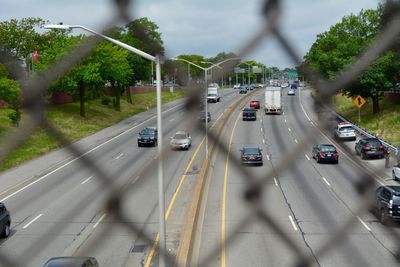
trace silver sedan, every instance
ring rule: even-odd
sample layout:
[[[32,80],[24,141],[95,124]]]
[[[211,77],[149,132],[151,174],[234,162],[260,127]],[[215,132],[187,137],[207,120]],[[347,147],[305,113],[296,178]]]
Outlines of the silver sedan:
[[[172,149],[183,149],[188,150],[191,145],[191,136],[185,131],[179,131],[175,133],[175,134],[171,139],[170,144]]]

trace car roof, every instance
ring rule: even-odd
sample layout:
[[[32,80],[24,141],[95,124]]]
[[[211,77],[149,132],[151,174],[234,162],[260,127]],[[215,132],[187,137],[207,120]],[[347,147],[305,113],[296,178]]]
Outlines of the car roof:
[[[400,195],[400,186],[396,185],[385,185],[387,186],[383,186],[388,189],[397,195]]]
[[[244,108],[243,111],[257,111],[253,108]]]
[[[323,147],[321,146],[328,147],[336,147],[334,145],[330,144],[321,144],[318,146]]]
[[[185,131],[178,131],[174,134],[176,135],[181,134],[185,134],[186,136],[187,132]]]
[[[258,147],[243,147],[243,151],[250,150],[260,150],[260,148]]]

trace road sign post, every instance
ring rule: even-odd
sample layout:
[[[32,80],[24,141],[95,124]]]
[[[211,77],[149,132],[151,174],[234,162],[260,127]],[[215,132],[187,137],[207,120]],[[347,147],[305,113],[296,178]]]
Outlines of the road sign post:
[[[361,108],[366,102],[366,100],[362,97],[359,95],[357,97],[352,100],[354,101],[352,101],[354,105],[358,108],[358,121],[360,124],[361,118]]]

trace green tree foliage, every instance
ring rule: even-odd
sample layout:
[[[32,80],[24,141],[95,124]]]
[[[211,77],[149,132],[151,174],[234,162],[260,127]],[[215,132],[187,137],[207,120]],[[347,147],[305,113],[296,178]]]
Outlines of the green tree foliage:
[[[43,36],[36,30],[45,24],[44,20],[40,18],[34,18],[30,17],[19,20],[15,19],[11,19],[10,21],[4,21],[0,22],[0,47],[10,54],[18,58],[22,56],[22,57],[26,58],[32,52],[36,50],[40,50],[42,46],[43,42]]]
[[[13,80],[6,78],[0,78],[0,99],[6,102],[13,110],[14,108],[14,113],[13,113],[9,116],[14,125],[18,125],[19,122],[21,117],[20,108],[21,96],[21,92],[20,85],[14,80]]]
[[[352,15],[343,17],[341,21],[331,27],[329,31],[319,34],[316,41],[306,55],[305,59],[312,69],[319,71],[326,79],[334,79],[344,69],[354,62],[359,54],[372,42],[381,29],[382,7],[375,10],[370,9],[361,11],[358,15]],[[373,113],[379,112],[379,98],[380,92],[392,88],[395,82],[395,77],[399,70],[399,62],[396,58],[396,53],[390,51],[374,62],[372,66],[358,78],[356,82],[344,89],[344,93],[349,96],[355,96],[359,94],[366,98],[371,98],[373,102]]]
[[[4,64],[0,63],[0,78],[6,78],[10,75],[9,74],[7,67]]]

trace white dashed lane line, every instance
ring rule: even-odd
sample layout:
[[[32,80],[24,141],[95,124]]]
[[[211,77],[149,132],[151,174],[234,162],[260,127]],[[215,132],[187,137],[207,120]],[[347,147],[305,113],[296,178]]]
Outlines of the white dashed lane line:
[[[330,186],[331,186],[331,185],[325,177],[322,177],[322,178],[327,185]]]
[[[289,215],[289,218],[292,225],[295,231],[298,231],[298,229],[294,221],[293,217]]]
[[[86,183],[94,177],[92,176],[89,177],[80,183],[82,184],[82,185]]]
[[[294,139],[295,143],[298,143],[298,140],[296,139]]]
[[[292,131],[291,128],[288,128],[288,131],[291,132]]]
[[[121,153],[114,158],[117,160],[123,156],[125,154]]]
[[[306,160],[310,160],[310,157],[307,155],[304,156],[308,159]]]
[[[370,227],[368,227],[368,226],[358,215],[357,218],[366,229],[371,232],[372,231]]]
[[[44,214],[40,214],[37,216],[28,223],[22,227],[24,228],[22,229],[26,229],[28,227],[43,215]]]
[[[274,177],[274,182],[277,187],[279,186],[277,179]]]
[[[105,212],[93,226],[93,228],[96,228],[103,219],[105,218],[106,214]]]

